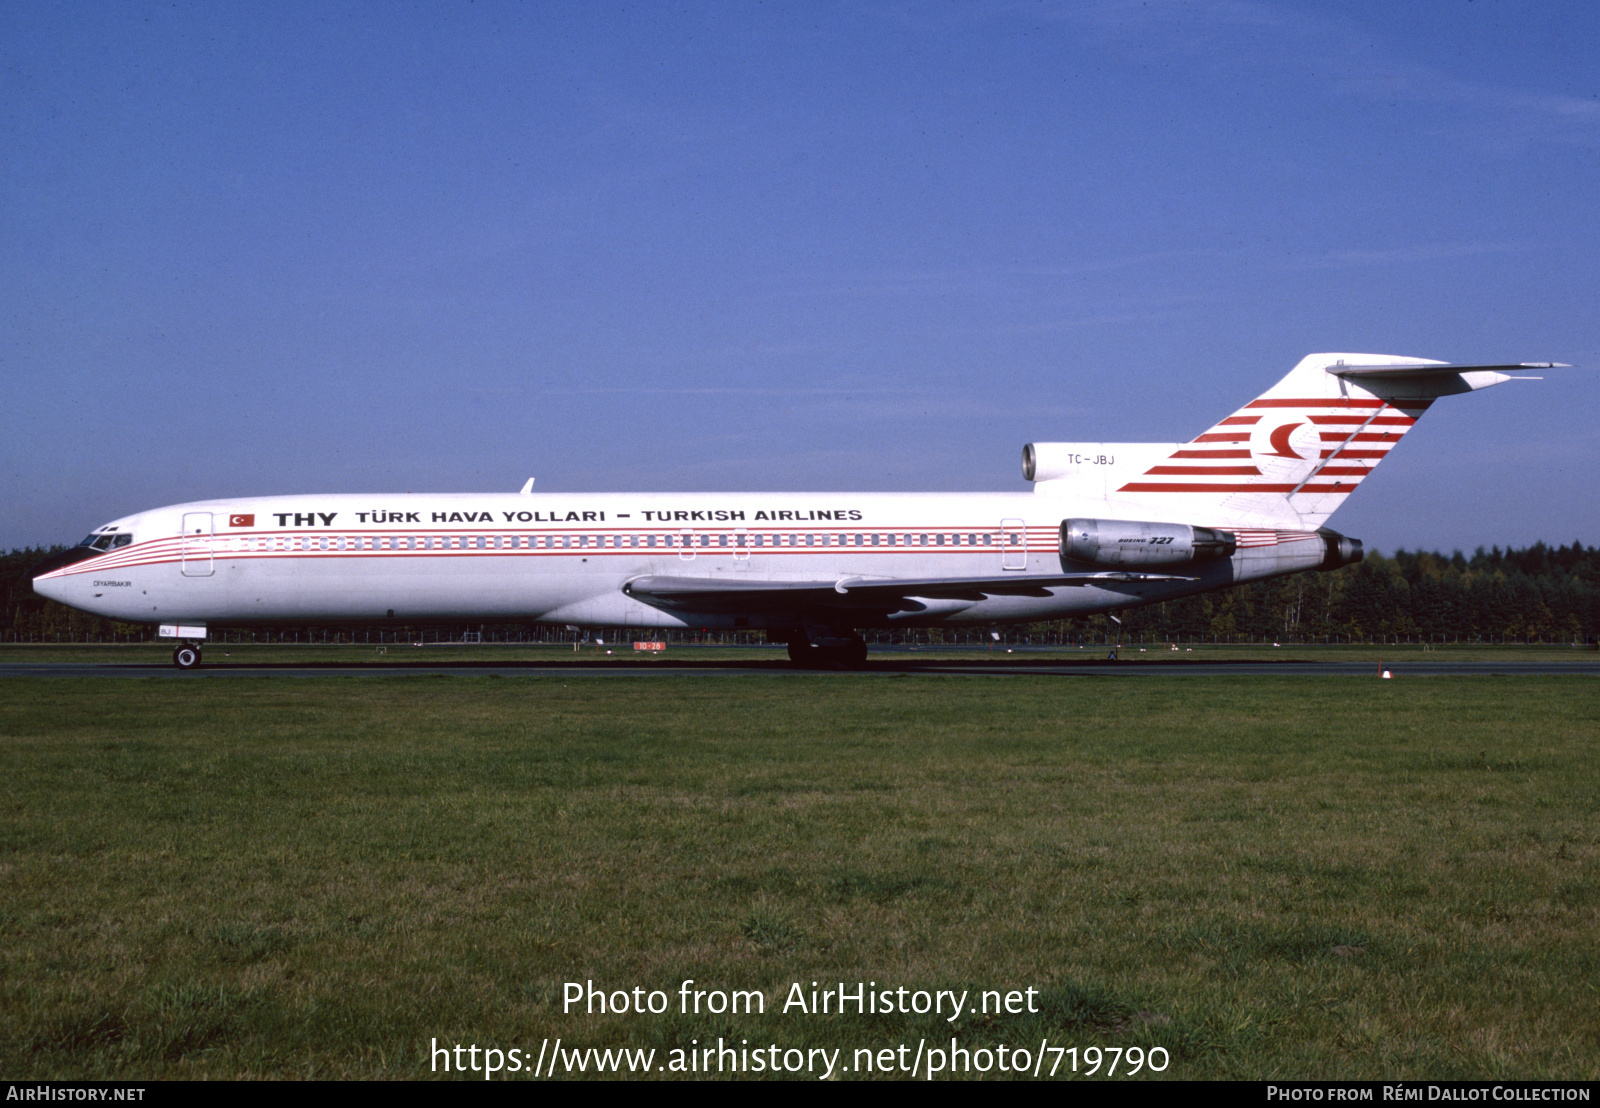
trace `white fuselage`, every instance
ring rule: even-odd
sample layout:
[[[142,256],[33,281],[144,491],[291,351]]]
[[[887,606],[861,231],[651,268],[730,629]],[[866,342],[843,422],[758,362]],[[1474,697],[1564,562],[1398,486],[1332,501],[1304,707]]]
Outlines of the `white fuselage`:
[[[133,541],[38,579],[35,587],[47,596],[113,619],[160,624],[253,625],[316,622],[547,622],[586,626],[763,628],[796,624],[796,611],[781,603],[740,612],[663,610],[623,593],[625,582],[651,576],[746,582],[832,581],[847,578],[971,578],[1060,573],[1059,530],[1063,519],[1092,512],[1108,518],[1106,502],[1017,494],[664,493],[658,494],[471,494],[323,495],[204,501],[164,508],[117,520],[103,529],[132,534]],[[1259,541],[1220,563],[1183,571],[1183,579],[1042,588],[1036,594],[930,599],[907,610],[855,617],[855,626],[936,622],[991,623],[1040,620],[1134,606],[1318,564],[1323,546],[1306,532],[1258,532],[1284,541]]]

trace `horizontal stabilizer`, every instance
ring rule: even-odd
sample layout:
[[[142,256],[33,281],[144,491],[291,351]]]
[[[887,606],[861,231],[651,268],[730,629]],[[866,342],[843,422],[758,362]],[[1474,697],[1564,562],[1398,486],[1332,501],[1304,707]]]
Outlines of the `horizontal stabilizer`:
[[[1433,362],[1423,363],[1415,362],[1408,364],[1348,365],[1339,364],[1327,366],[1327,372],[1342,378],[1365,379],[1377,379],[1396,376],[1413,377],[1455,374],[1470,372],[1504,372],[1534,369],[1571,368],[1566,363],[1530,363],[1465,365]]]

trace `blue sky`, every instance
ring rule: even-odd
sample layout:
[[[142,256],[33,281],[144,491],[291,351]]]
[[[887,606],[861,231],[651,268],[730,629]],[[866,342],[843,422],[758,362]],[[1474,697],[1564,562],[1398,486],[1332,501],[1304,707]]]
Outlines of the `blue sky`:
[[[1441,402],[1331,524],[1381,550],[1599,541],[1600,65],[1600,8],[1590,2],[1205,0],[870,3],[15,3],[0,10],[0,461],[7,484],[0,548],[73,541],[107,519],[170,502],[285,492],[514,490],[533,475],[540,490],[1025,490],[1018,459],[1025,441],[1184,441],[1258,394],[1310,351],[1391,353],[1456,361],[1557,360],[1581,367]]]

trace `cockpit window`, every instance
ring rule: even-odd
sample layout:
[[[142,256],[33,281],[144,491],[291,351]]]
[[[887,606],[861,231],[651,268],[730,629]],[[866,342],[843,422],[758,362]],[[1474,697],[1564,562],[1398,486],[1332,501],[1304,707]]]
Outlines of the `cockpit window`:
[[[89,547],[100,551],[104,551],[128,545],[132,539],[131,533],[122,533],[108,532],[106,533],[92,533],[79,543],[79,547]]]

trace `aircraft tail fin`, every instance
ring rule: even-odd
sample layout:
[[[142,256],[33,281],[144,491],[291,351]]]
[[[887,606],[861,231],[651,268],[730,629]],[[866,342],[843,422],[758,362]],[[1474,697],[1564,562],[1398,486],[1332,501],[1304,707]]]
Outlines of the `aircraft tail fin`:
[[[1141,461],[1141,471],[1105,490],[1109,498],[1154,506],[1153,518],[1222,519],[1264,526],[1314,530],[1322,526],[1440,396],[1468,392],[1513,379],[1504,371],[1548,367],[1558,363],[1524,363],[1516,365],[1459,365],[1397,356],[1333,353],[1309,355],[1275,386],[1189,442],[1158,450]]]

